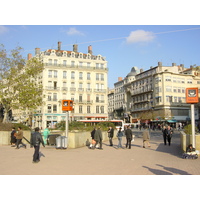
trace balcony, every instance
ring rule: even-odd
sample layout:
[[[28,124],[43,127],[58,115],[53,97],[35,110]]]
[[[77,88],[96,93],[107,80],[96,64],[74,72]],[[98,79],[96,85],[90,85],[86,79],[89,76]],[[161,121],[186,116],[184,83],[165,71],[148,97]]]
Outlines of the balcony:
[[[94,89],[94,92],[105,93],[106,91],[106,89]]]
[[[53,91],[57,90],[56,91],[60,90],[60,87],[47,86],[44,88],[47,90],[55,90]]]

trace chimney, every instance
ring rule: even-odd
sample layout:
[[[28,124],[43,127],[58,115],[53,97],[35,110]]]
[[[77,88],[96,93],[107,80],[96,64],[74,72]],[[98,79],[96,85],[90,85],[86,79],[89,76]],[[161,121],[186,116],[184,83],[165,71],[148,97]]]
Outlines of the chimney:
[[[162,67],[162,62],[158,62],[158,67]]]
[[[176,63],[172,63],[172,66],[176,66]]]
[[[60,52],[61,48],[61,43],[62,42],[58,41],[58,49]]]
[[[27,56],[27,58],[29,61],[32,57],[32,54],[30,52]]]
[[[73,50],[74,52],[78,52],[78,45],[76,44],[73,45]]]
[[[184,64],[180,64],[181,69],[184,70]]]
[[[92,55],[92,46],[90,46],[92,45],[88,46],[88,53]]]
[[[40,48],[35,48],[35,55],[39,55],[40,53]]]
[[[143,71],[143,69],[140,69],[140,73],[144,72]]]
[[[118,82],[123,80],[123,78],[122,77],[118,77]]]

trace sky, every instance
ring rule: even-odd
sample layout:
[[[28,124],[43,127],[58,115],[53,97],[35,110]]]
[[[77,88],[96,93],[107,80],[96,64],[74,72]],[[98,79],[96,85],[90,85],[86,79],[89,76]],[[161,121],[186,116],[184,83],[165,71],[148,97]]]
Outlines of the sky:
[[[114,83],[118,81],[118,77],[125,77],[130,72],[132,67],[136,66],[140,69],[146,70],[153,66],[157,66],[158,62],[162,62],[164,66],[170,66],[174,63],[178,64],[184,64],[187,69],[192,65],[200,65],[200,56],[199,52],[200,42],[200,25],[0,25],[0,44],[4,44],[5,48],[8,50],[14,49],[17,45],[23,48],[23,56],[27,57],[28,52],[34,54],[36,47],[41,48],[41,52],[47,49],[57,49],[58,40],[62,42],[61,49],[71,51],[73,47],[73,44],[78,44],[78,52],[87,53],[88,46],[92,45],[94,56],[99,54],[105,57],[108,62],[107,66],[109,70],[108,73],[108,88],[114,88]]]

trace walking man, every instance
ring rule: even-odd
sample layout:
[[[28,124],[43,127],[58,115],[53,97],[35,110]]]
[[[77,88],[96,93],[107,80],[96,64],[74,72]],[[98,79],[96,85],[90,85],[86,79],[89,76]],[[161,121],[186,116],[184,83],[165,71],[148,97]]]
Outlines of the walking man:
[[[94,139],[96,142],[94,149],[99,142],[100,146],[99,149],[102,150],[103,150],[102,145],[102,138],[103,140],[102,136],[101,127],[97,127],[99,128],[95,131]]]
[[[127,142],[126,145],[126,149],[129,145],[129,149],[131,149],[131,145],[132,135],[132,131],[130,127],[130,126],[129,124],[125,132]]]
[[[26,145],[22,142],[23,136],[23,130],[22,132],[21,127],[18,127],[18,131],[16,133],[16,137],[17,141],[16,144],[16,148],[14,149],[19,149],[19,145],[21,144],[25,147],[23,148],[26,148]]]
[[[173,132],[172,128],[169,126],[167,128],[167,137],[169,147],[171,144],[171,140]]]
[[[109,127],[108,133],[109,143],[110,141],[110,146],[113,146],[112,137],[113,139],[114,133],[114,129],[111,127]]]
[[[30,139],[31,146],[34,146],[35,152],[34,150],[33,159],[33,163],[38,163],[40,160],[39,155],[40,143],[42,143],[43,147],[45,147],[43,139],[40,133],[39,132],[39,127],[38,127],[34,129],[36,130],[35,131],[32,135],[31,133],[31,141]]]

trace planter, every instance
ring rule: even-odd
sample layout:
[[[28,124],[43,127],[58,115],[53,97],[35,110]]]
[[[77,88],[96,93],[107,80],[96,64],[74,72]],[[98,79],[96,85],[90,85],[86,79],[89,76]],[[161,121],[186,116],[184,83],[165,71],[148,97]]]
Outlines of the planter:
[[[191,144],[192,144],[192,135],[185,134],[185,132],[183,131],[181,131],[180,138],[180,143],[182,151],[185,152],[188,145]],[[196,150],[200,151],[200,134],[196,134],[195,136],[196,146]]]

